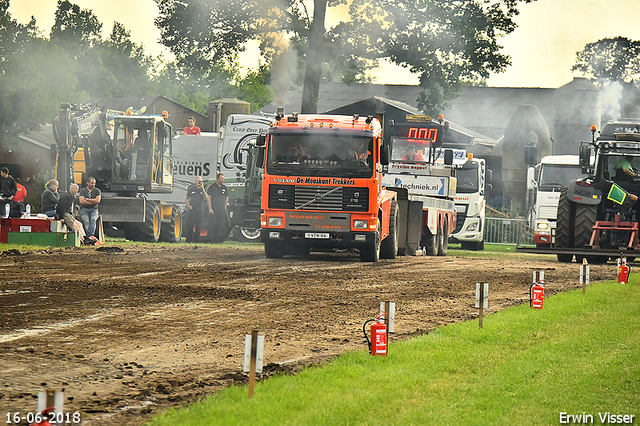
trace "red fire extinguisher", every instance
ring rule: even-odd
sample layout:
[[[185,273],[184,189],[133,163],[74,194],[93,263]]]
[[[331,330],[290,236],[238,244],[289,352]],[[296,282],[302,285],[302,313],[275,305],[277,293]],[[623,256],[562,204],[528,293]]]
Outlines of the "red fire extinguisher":
[[[367,320],[363,325],[363,332],[368,344],[370,355],[378,355],[387,356],[387,328],[383,317],[387,314],[385,313],[379,315],[374,319]],[[371,336],[371,341],[366,332],[366,325],[371,322],[373,322],[370,328]]]
[[[56,407],[51,407],[42,411],[41,415],[41,419],[39,422],[33,423],[29,426],[52,426],[52,424],[48,421],[49,417],[49,413],[54,411]]]
[[[622,257],[619,259],[618,276],[618,283],[624,284],[628,283],[628,280],[630,269],[626,262],[626,257]]]
[[[530,288],[530,306],[536,309],[543,309],[544,293],[544,278],[541,278],[539,282],[533,282]]]

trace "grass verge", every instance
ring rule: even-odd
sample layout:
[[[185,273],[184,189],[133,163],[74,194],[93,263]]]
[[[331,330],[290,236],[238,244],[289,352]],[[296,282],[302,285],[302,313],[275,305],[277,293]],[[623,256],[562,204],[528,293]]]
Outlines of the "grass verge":
[[[638,424],[640,401],[640,316],[640,277],[632,275],[631,284],[600,283],[591,285],[584,296],[580,290],[558,294],[545,300],[544,310],[535,311],[523,304],[486,317],[481,330],[476,321],[450,325],[410,341],[391,343],[389,357],[372,357],[363,350],[349,353],[324,366],[308,368],[295,376],[279,376],[257,383],[253,399],[247,399],[247,387],[231,387],[184,409],[170,411],[157,417],[147,425],[385,425],[488,425],[541,425],[560,424],[560,413],[593,415],[594,424],[600,424],[598,413],[635,415],[634,424]]]

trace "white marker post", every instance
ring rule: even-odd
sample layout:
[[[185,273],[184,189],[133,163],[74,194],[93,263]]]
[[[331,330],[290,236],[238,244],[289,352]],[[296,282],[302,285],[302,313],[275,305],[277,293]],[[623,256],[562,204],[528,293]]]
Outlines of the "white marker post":
[[[388,302],[380,302],[380,314],[386,314],[384,318],[385,318],[385,322],[387,329],[386,335],[387,349],[388,351],[389,339],[389,333],[394,333],[395,311],[395,302],[391,302],[387,301]]]
[[[476,283],[476,298],[475,307],[479,309],[479,328],[482,328],[483,324],[483,310],[488,307],[488,292],[489,290],[488,283]]]
[[[251,335],[245,335],[245,348],[243,368],[243,372],[249,373],[249,384],[248,397],[252,398],[254,391],[255,379],[256,373],[262,373],[263,358],[264,350],[264,336],[258,334],[258,330],[253,330]]]
[[[40,413],[49,408],[55,408],[52,413],[58,414],[63,412],[64,393],[60,391],[57,391],[50,389],[38,392],[37,412]]]
[[[586,287],[589,283],[589,266],[588,262],[586,258],[583,258],[583,262],[580,266],[579,278],[579,282],[582,286],[582,293],[585,294],[586,292]]]

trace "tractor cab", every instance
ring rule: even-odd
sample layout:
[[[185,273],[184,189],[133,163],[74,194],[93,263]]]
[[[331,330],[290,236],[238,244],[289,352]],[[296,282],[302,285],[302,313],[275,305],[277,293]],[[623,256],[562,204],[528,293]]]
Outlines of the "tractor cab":
[[[169,193],[173,190],[172,137],[171,125],[165,121],[162,116],[139,116],[126,115],[113,117],[112,134],[112,146],[111,191],[124,194],[129,194],[138,192]]]

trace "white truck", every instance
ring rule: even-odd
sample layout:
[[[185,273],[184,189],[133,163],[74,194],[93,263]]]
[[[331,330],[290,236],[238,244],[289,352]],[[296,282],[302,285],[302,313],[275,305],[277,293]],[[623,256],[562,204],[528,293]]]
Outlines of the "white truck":
[[[426,116],[407,116],[407,123],[389,123],[389,163],[383,177],[381,186],[398,191],[400,204],[405,198],[409,205],[406,209],[410,224],[415,222],[410,218],[415,214],[422,217],[417,222],[421,224],[416,230],[411,225],[407,227],[406,235],[400,235],[400,247],[407,246],[402,254],[415,255],[415,247],[422,246],[428,256],[443,256],[447,254],[449,238],[456,226],[456,215],[454,199],[456,192],[456,180],[453,163],[453,150],[442,148],[442,135],[448,128],[448,123],[437,122]],[[441,165],[439,160],[442,155]],[[406,210],[401,207],[401,212]]]
[[[472,154],[461,156],[454,152],[454,163],[457,167],[456,171],[457,183],[455,202],[455,206],[457,213],[457,224],[449,242],[461,244],[462,249],[471,250],[484,250],[485,211],[486,203],[486,191],[491,183],[491,171],[487,169],[486,160],[479,158],[473,158]]]
[[[542,158],[539,164],[535,166],[534,175],[529,186],[534,189],[534,201],[531,209],[531,222],[534,227],[534,241],[537,247],[550,247],[553,234],[552,230],[556,228],[557,210],[561,191],[563,187],[567,187],[571,181],[581,178],[584,174],[579,164],[579,155],[550,155]]]

